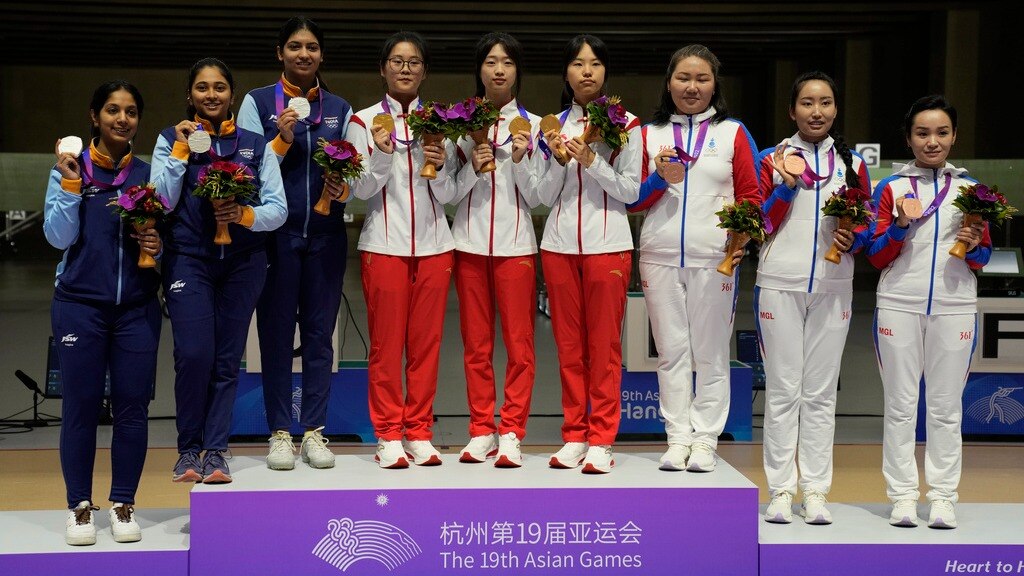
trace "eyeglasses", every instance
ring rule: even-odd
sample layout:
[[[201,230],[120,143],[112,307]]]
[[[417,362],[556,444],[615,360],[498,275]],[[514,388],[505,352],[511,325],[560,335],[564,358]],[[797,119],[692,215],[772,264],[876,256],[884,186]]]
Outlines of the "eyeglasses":
[[[408,65],[410,72],[417,72],[421,70],[423,66],[423,61],[420,59],[415,59],[405,60],[400,57],[394,57],[387,60],[390,69],[395,72],[400,72]]]

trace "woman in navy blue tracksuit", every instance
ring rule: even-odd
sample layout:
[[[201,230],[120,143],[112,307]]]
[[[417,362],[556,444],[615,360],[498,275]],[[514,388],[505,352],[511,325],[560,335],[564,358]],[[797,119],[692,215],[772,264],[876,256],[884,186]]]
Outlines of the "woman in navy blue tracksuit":
[[[332,337],[342,295],[342,280],[346,265],[347,247],[343,202],[332,202],[329,216],[313,211],[325,186],[334,200],[345,200],[340,181],[324,179],[324,170],[311,159],[319,139],[338,140],[344,138],[352,110],[345,100],[327,91],[318,76],[323,52],[323,36],[319,25],[305,17],[296,17],[287,21],[280,30],[276,54],[285,68],[277,83],[253,90],[244,98],[239,113],[239,127],[265,135],[279,161],[288,204],[288,219],[280,229],[268,236],[268,276],[257,311],[265,406],[271,435],[267,466],[282,470],[294,468],[294,448],[289,430],[291,426],[293,337],[297,310],[302,352],[302,390],[300,422],[305,431],[301,446],[301,459],[317,469],[334,467],[334,459],[321,432],[326,423],[334,351]],[[309,105],[309,115],[301,119],[288,104],[295,97],[303,97]]]
[[[52,327],[62,374],[63,397],[60,453],[69,509],[64,540],[71,545],[88,545],[96,542],[92,488],[98,420],[108,371],[114,423],[111,447],[112,475],[110,519],[115,542],[132,542],[142,538],[132,510],[146,455],[148,406],[154,385],[161,318],[156,296],[159,280],[156,270],[137,267],[140,249],[153,256],[160,251],[160,240],[154,229],[138,235],[109,206],[125,189],[149,182],[150,166],[133,155],[131,144],[143,111],[143,100],[136,87],[121,80],[98,86],[90,104],[92,139],[87,150],[79,155],[58,152],[58,160],[50,175],[45,202],[44,232],[49,243],[65,252],[58,269],[52,306]]]
[[[167,196],[172,211],[167,229],[163,274],[164,288],[174,336],[175,380],[179,458],[173,473],[173,481],[231,482],[231,475],[222,454],[226,449],[239,370],[248,328],[266,276],[266,232],[276,229],[285,221],[287,210],[278,162],[262,135],[237,127],[229,109],[233,101],[233,77],[224,62],[208,57],[195,63],[190,72],[187,93],[189,118],[160,132],[152,158],[152,171],[158,192]],[[201,170],[216,160],[243,164],[254,176],[259,195],[240,204],[231,202],[215,210],[209,200],[193,196]],[[201,128],[211,136],[212,146],[208,152],[190,153],[187,136]],[[216,223],[230,223],[231,245],[214,245]],[[206,450],[201,463],[198,455]]]

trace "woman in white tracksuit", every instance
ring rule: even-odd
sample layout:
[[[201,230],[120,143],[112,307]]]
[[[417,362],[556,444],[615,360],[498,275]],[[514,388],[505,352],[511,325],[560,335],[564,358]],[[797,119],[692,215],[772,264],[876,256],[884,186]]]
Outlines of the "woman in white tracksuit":
[[[481,38],[476,49],[476,96],[489,98],[499,109],[498,121],[488,129],[488,142],[476,145],[470,137],[462,138],[458,152],[462,166],[457,176],[457,209],[452,230],[455,242],[455,283],[459,298],[460,325],[464,347],[464,360],[470,415],[470,441],[460,454],[460,462],[478,463],[495,457],[495,467],[514,468],[522,465],[520,443],[525,435],[535,374],[534,325],[536,299],[536,240],[530,210],[539,203],[532,164],[541,159],[541,153],[534,154],[529,131],[511,134],[512,122],[517,118],[527,120],[536,132],[540,118],[527,112],[517,99],[522,77],[522,44],[506,33],[488,33]],[[500,409],[500,425],[495,426],[496,383],[493,362],[496,310],[500,316],[502,337],[508,356],[504,382],[504,401]],[[480,172],[489,161],[497,166],[491,172]]]
[[[549,465],[555,468],[574,468],[582,464],[584,473],[608,473],[614,464],[611,447],[618,429],[621,403],[621,328],[631,268],[633,246],[625,205],[637,199],[640,166],[639,119],[625,112],[629,142],[616,151],[603,142],[587,144],[573,138],[583,134],[588,123],[587,105],[604,93],[609,54],[604,42],[591,35],[580,35],[570,40],[563,54],[564,91],[563,102],[569,106],[560,114],[561,130],[545,132],[547,147],[564,146],[569,159],[562,166],[553,154],[546,160],[539,187],[541,202],[552,207],[545,226],[541,248],[541,260],[551,308],[552,327],[558,352],[564,419],[562,427],[563,447],[550,458]]]
[[[363,292],[366,299],[370,345],[368,370],[370,415],[378,441],[376,460],[381,468],[407,468],[410,458],[415,465],[430,466],[443,464],[439,453],[432,444],[433,402],[436,391],[441,338],[452,269],[454,243],[443,206],[455,197],[454,162],[446,162],[455,149],[451,144],[425,145],[413,138],[406,117],[421,106],[418,91],[431,63],[427,43],[416,32],[398,32],[386,39],[379,59],[380,73],[388,89],[381,101],[354,114],[346,137],[364,156],[364,174],[353,183],[353,196],[367,201],[366,219],[359,238]],[[429,181],[418,174],[426,161],[437,166],[437,177]],[[374,124],[375,116],[390,115],[393,131]]]
[[[763,208],[772,232],[761,251],[755,291],[755,315],[766,371],[766,395],[764,425],[764,466],[772,499],[764,516],[767,522],[786,523],[792,522],[792,500],[799,486],[803,491],[803,516],[808,524],[829,524],[832,520],[825,498],[831,486],[836,395],[842,355],[850,323],[854,266],[852,253],[864,247],[870,238],[865,225],[852,232],[836,229],[835,218],[821,214],[824,203],[843,186],[867,199],[870,195],[870,180],[865,163],[851,152],[841,135],[832,128],[838,113],[835,82],[823,72],[802,73],[793,84],[789,113],[799,131],[786,142],[764,153],[760,167],[760,188],[765,200]],[[784,166],[784,154],[798,154],[807,165],[803,173],[789,173]],[[841,263],[834,264],[823,259],[834,242],[841,250]]]
[[[868,259],[882,271],[877,293],[877,309],[873,329],[885,400],[883,447],[883,470],[889,499],[894,503],[889,523],[898,526],[916,526],[919,492],[914,439],[922,375],[926,406],[925,479],[931,488],[926,496],[930,503],[929,526],[935,528],[956,528],[955,506],[962,462],[961,426],[962,396],[975,343],[977,319],[977,285],[973,271],[985,266],[992,252],[987,222],[964,227],[962,212],[953,205],[959,187],[976,183],[965,171],[945,161],[956,138],[957,112],[942,96],[928,96],[913,103],[904,120],[905,138],[916,159],[909,165],[894,165],[894,174],[879,183],[875,191],[878,213]],[[903,204],[915,195],[924,211],[918,219],[909,218]],[[958,239],[966,243],[969,250],[964,261],[947,253]]]
[[[640,134],[643,147],[640,198],[629,206],[630,211],[648,210],[641,233],[639,253],[643,289],[659,354],[658,371],[661,413],[665,420],[669,447],[660,460],[660,469],[709,472],[715,469],[718,436],[723,431],[729,410],[729,342],[732,330],[737,275],[726,277],[717,272],[727,241],[727,231],[718,227],[715,213],[728,204],[746,199],[761,205],[755,172],[756,146],[743,124],[729,117],[719,82],[720,61],[703,45],[688,45],[672,55],[665,77],[665,90],[652,124],[643,127]],[[681,160],[687,170],[679,183],[668,183],[663,176],[666,165]],[[737,263],[744,253],[738,250],[732,257]]]

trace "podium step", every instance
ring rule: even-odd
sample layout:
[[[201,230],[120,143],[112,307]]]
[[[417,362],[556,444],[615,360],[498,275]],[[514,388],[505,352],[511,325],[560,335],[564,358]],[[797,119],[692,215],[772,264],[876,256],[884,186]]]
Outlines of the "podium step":
[[[474,574],[479,572],[533,574],[625,573],[678,575],[683,568],[689,573],[754,575],[757,571],[757,488],[723,460],[711,474],[658,471],[657,454],[622,454],[615,454],[616,466],[609,475],[584,475],[579,469],[557,470],[547,467],[547,457],[525,455],[522,469],[495,469],[491,464],[461,464],[455,454],[445,454],[443,466],[382,471],[370,456],[339,456],[334,470],[314,470],[299,461],[294,471],[269,471],[261,458],[237,457],[230,462],[235,482],[221,486],[197,485],[191,493],[191,574],[404,574]]]
[[[759,522],[760,576],[778,576],[799,573],[850,576],[868,574],[899,574],[903,576],[932,576],[940,574],[1024,574],[1024,504],[957,504],[958,528],[952,531],[927,528],[928,505],[923,503],[919,505],[920,526],[913,528],[892,527],[888,523],[890,506],[886,504],[849,504],[831,503],[829,507],[834,519],[833,524],[824,526],[806,525],[794,506],[794,522],[788,525]],[[763,515],[766,506],[762,505],[759,512]]]
[[[0,512],[0,574],[8,575],[95,574],[136,574],[148,576],[177,576],[188,573],[189,538],[188,527],[189,514],[187,509],[140,509],[136,511],[136,518],[142,529],[142,541],[133,543],[115,543],[111,534],[108,513],[109,502],[96,512],[97,542],[91,546],[67,546],[64,541],[66,510]]]

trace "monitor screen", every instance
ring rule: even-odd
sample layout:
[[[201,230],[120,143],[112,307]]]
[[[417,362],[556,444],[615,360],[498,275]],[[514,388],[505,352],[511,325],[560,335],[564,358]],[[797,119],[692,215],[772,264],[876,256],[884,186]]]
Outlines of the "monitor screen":
[[[994,276],[1017,277],[1024,276],[1024,263],[1022,263],[1022,255],[1021,248],[993,247],[989,261],[978,273],[982,276]]]

